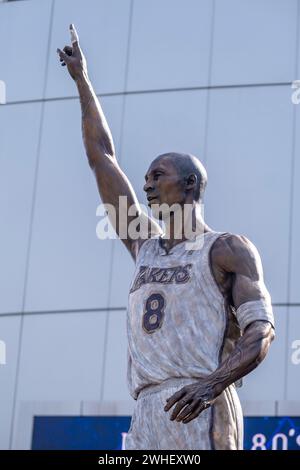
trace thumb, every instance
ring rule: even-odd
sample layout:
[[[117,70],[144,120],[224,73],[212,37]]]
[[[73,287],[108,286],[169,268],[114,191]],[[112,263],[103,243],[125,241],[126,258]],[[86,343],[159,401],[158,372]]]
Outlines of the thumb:
[[[70,58],[66,53],[61,50],[62,49],[57,48],[57,52],[61,59],[67,64],[70,62]]]

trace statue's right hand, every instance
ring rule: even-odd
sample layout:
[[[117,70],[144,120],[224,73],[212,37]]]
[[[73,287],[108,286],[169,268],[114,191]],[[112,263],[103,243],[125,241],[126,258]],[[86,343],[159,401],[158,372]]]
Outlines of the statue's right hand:
[[[70,26],[71,40],[72,46],[65,46],[62,50],[58,48],[57,52],[60,58],[61,65],[64,66],[66,65],[69,72],[71,76],[75,81],[79,78],[85,73],[87,76],[87,65],[86,60],[82,51],[79,44],[79,38],[75,27],[72,23]]]

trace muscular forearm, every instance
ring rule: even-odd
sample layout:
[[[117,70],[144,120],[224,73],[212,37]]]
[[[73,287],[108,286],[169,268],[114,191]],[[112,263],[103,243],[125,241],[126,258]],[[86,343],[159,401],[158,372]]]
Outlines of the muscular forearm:
[[[81,75],[76,79],[76,83],[78,90],[80,99],[82,114],[82,128],[83,138],[90,166],[93,167],[103,158],[108,155],[114,157],[115,155],[115,151],[112,136],[108,125],[99,101],[94,91],[91,83],[85,71],[83,71]]]
[[[238,380],[256,368],[265,357],[271,342],[274,337],[274,331],[270,323],[261,321],[255,321],[248,327],[241,338],[240,338],[231,354],[229,356],[214,373],[209,376],[209,383],[215,390],[218,396],[227,386]]]

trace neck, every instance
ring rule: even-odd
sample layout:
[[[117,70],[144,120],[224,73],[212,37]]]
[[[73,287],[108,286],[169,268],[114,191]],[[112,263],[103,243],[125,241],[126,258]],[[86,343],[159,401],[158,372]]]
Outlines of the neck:
[[[202,213],[202,207],[200,203],[194,202],[190,204],[186,204],[178,210],[171,214],[171,216],[164,220],[165,229],[164,242],[164,246],[169,249],[181,242],[187,240],[191,240],[198,236],[211,230],[205,222]]]

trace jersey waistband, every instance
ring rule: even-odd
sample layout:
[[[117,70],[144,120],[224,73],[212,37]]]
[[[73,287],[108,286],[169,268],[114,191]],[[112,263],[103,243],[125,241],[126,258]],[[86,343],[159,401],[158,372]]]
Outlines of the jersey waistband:
[[[152,384],[145,387],[139,392],[137,400],[138,399],[139,399],[154,393],[158,393],[160,391],[164,389],[176,387],[179,389],[184,386],[189,384],[196,383],[200,378],[193,377],[189,378],[178,377],[180,378],[171,378],[164,381],[159,384]]]

